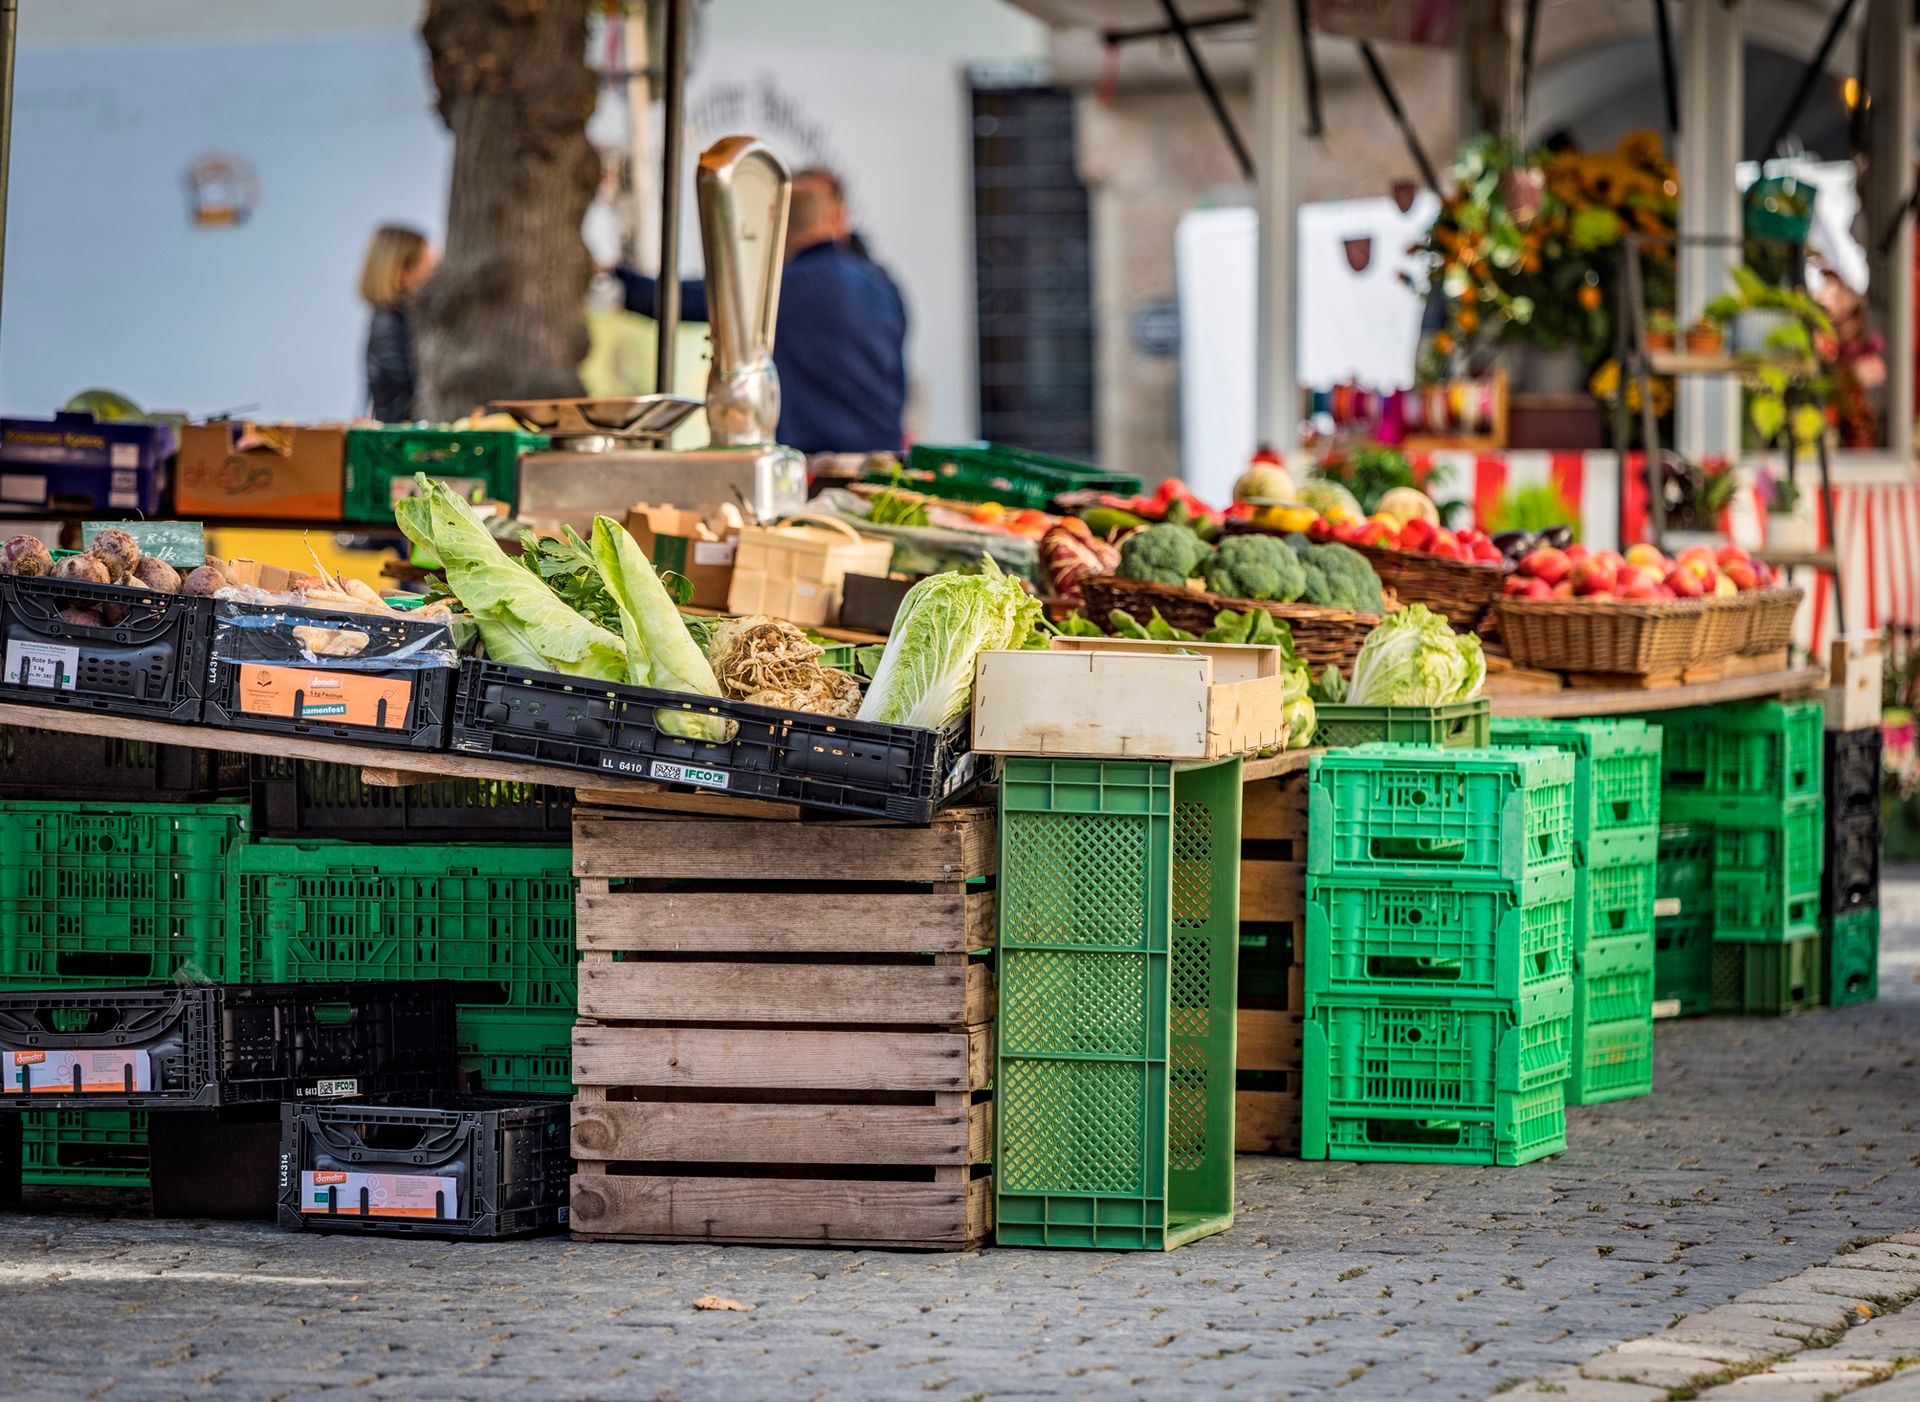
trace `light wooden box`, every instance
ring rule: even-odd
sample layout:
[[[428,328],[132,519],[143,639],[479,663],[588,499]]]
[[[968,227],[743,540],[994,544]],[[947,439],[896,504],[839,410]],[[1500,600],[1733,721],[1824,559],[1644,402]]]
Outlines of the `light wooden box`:
[[[727,600],[728,612],[737,615],[765,614],[804,626],[834,625],[838,620],[846,574],[887,575],[894,549],[890,540],[862,536],[848,524],[831,517],[806,515],[772,528],[749,526],[740,531]]]
[[[1047,650],[986,651],[977,658],[973,699],[973,749],[979,753],[1079,758],[1209,760],[1285,746],[1284,689],[1279,650],[1270,646],[1055,637]]]

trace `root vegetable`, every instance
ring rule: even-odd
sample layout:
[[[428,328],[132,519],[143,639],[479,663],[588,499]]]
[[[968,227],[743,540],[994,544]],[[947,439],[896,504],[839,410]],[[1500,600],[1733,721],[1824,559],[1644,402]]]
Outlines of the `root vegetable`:
[[[22,534],[10,537],[0,549],[0,575],[12,575],[20,577],[32,577],[44,575],[53,568],[53,560],[45,544],[35,536]]]
[[[175,594],[181,590],[181,576],[169,563],[154,557],[141,557],[131,570],[128,582],[160,593]]]
[[[112,584],[114,579],[109,567],[103,560],[90,554],[79,554],[65,557],[56,562],[49,574],[49,578],[99,584]]]
[[[59,617],[70,625],[84,627],[106,627],[105,621],[100,611],[91,607],[68,606],[59,610]]]
[[[116,580],[124,578],[131,573],[142,557],[137,541],[125,529],[110,527],[100,531],[93,540],[89,553],[102,560]]]
[[[189,573],[181,584],[179,592],[184,596],[195,597],[211,597],[230,582],[228,578],[210,561]]]
[[[824,651],[793,624],[765,616],[723,620],[714,626],[709,658],[724,696],[761,705],[849,718],[857,711],[862,697],[857,679],[845,672],[823,666],[817,661]]]

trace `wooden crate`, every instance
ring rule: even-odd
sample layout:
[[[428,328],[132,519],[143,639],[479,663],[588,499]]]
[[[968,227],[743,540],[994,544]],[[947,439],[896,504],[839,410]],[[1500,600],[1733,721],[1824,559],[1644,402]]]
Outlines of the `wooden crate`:
[[[1307,773],[1298,771],[1247,784],[1243,793],[1241,885],[1242,959],[1237,1034],[1236,1151],[1297,1156],[1299,1149],[1301,1022],[1304,1004],[1302,951],[1307,830]],[[1289,955],[1282,960],[1256,953],[1259,948],[1278,949],[1283,941]]]
[[[956,1249],[979,1247],[990,1236],[994,982],[986,957],[997,930],[991,878],[997,859],[992,808],[951,809],[925,829],[850,822],[766,821],[577,809],[574,834],[581,967],[574,1061],[572,1231],[580,1239]]]

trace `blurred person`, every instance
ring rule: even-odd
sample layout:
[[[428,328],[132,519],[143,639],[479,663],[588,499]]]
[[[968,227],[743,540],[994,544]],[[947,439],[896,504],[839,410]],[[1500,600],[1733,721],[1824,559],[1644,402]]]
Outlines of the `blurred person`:
[[[377,229],[369,243],[360,278],[360,295],[372,310],[365,357],[368,397],[371,415],[382,423],[405,423],[414,419],[415,361],[409,315],[414,296],[438,267],[438,252],[419,230],[390,224]]]
[[[850,228],[842,184],[836,175],[820,167],[794,174],[773,358],[782,390],[778,441],[808,455],[824,452],[896,452],[901,450],[907,389],[904,354],[907,320],[901,293]],[[655,317],[657,279],[622,267],[615,270],[624,286],[627,310]],[[709,321],[704,282],[682,282],[681,315],[688,321]]]

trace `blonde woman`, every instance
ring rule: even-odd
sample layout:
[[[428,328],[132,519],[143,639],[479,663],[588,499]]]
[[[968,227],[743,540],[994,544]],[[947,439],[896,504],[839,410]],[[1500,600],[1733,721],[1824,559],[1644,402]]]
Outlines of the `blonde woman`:
[[[366,378],[372,416],[383,423],[403,423],[413,420],[415,386],[413,342],[408,316],[413,297],[438,266],[438,253],[422,233],[409,227],[388,225],[377,229],[370,242],[360,278],[360,294],[372,310],[366,353]]]

